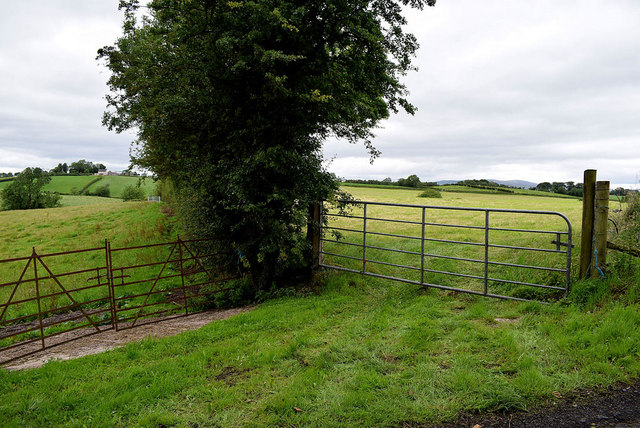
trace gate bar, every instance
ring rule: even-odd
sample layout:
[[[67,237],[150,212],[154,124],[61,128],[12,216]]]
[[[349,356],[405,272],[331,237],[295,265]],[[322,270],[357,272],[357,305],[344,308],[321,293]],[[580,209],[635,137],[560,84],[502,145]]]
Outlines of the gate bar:
[[[322,226],[324,230],[339,230],[363,234],[362,247],[363,251],[362,262],[362,269],[357,272],[367,275],[420,284],[424,284],[424,272],[430,272],[425,267],[425,257],[431,257],[480,263],[484,263],[484,275],[478,278],[484,281],[484,291],[474,293],[470,290],[426,284],[435,288],[452,289],[481,295],[527,301],[527,299],[514,299],[504,296],[498,296],[488,293],[489,281],[526,285],[565,291],[565,295],[569,293],[570,283],[572,227],[570,221],[564,214],[553,211],[460,207],[438,206],[361,201],[338,200],[339,203],[350,204],[363,207],[363,216],[326,213],[327,217],[341,217],[363,220],[363,229],[359,230],[330,226]],[[567,226],[567,231],[558,231],[496,227],[490,227],[490,212],[499,213],[513,213],[557,216],[563,219]],[[489,248],[500,248],[516,250],[566,254],[566,269],[489,261]],[[504,266],[565,273],[565,288],[544,285],[495,279],[489,277],[489,265]],[[555,235],[557,242],[562,235],[567,235],[567,243],[556,244],[556,249],[551,249],[491,244],[489,240],[489,234],[490,230],[512,232],[550,234]],[[426,222],[426,209],[479,212],[484,213],[485,217],[484,226],[472,226]],[[484,243],[466,242],[429,238],[425,236],[425,225],[472,229],[483,229],[485,233]],[[468,259],[464,258],[424,253],[425,241],[465,245],[484,246],[484,260]],[[415,221],[369,217],[367,211],[369,205],[410,208],[420,209],[422,213],[421,222]],[[421,243],[420,252],[401,250],[367,245],[367,234],[410,239],[420,239]],[[372,260],[367,260],[367,248],[421,256],[420,268]],[[422,229],[420,237],[400,235],[389,233],[367,231],[367,224],[369,220],[408,224],[420,224]],[[366,268],[367,261],[369,262],[421,271],[420,281],[411,281],[379,274],[367,273]],[[320,254],[349,259],[359,259],[351,256],[326,252],[322,249]],[[339,244],[354,245],[353,243],[321,238],[321,242],[334,242]],[[323,266],[340,270],[351,271],[355,270],[323,264]],[[438,273],[463,276],[462,275],[443,271]],[[557,247],[566,245],[567,251],[560,250]]]

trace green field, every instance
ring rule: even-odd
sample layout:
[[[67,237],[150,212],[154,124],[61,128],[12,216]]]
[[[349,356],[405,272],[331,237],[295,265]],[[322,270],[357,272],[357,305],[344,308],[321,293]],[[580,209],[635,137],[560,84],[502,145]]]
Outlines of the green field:
[[[41,254],[100,247],[104,248],[107,237],[114,247],[130,246],[168,241],[173,237],[170,224],[161,212],[161,205],[144,202],[123,202],[116,199],[80,196],[63,196],[63,207],[59,208],[21,211],[0,211],[0,259],[16,258],[29,256],[33,247]],[[48,267],[57,274],[82,270],[105,265],[105,251],[95,251],[81,256],[73,255],[56,257],[46,260]],[[0,263],[0,283],[18,281],[27,262],[21,261],[13,263]],[[37,313],[36,301],[32,301],[7,308],[5,319],[13,319],[31,314]],[[69,278],[67,287],[76,288],[93,283],[88,279],[96,276],[95,271]],[[97,288],[83,291],[75,295],[77,301],[87,301],[102,297],[105,289]],[[24,283],[17,289],[13,301],[34,297],[33,283]],[[64,295],[43,301],[43,310],[72,304]],[[61,290],[53,280],[45,280],[40,283],[41,294],[54,293]],[[158,256],[162,249],[155,249],[148,254],[135,254],[130,263],[152,256]],[[4,303],[12,293],[12,287],[1,287],[0,298]],[[33,271],[29,269],[23,279],[33,278]],[[33,336],[34,332],[24,338]]]
[[[153,195],[156,187],[155,183],[151,178],[141,179],[137,177],[117,176],[105,176],[100,181],[89,188],[89,191],[93,191],[96,187],[108,185],[111,192],[111,197],[120,198],[125,187],[130,186],[135,186],[140,185],[144,191],[145,196]]]
[[[447,185],[445,186],[436,186],[434,187],[444,192],[467,193],[477,193],[498,194],[502,194],[506,195],[510,194],[519,195],[536,196],[550,198],[560,198],[579,199],[578,197],[567,195],[526,189],[512,188],[500,188],[514,193],[508,193],[503,191],[466,186],[456,185]]]
[[[457,193],[492,194],[495,195],[521,195],[545,197],[580,199],[573,196],[533,190],[514,188],[499,188],[507,191],[494,190],[496,189],[479,188],[461,185],[439,185],[430,187],[444,192]],[[413,188],[391,185],[368,184],[358,183],[342,183],[343,187],[350,191],[351,188],[368,188],[386,190],[392,189],[397,190],[402,190],[421,191],[425,188]],[[355,189],[353,193],[359,193]]]
[[[554,211],[559,211],[566,215],[574,225],[579,223],[582,205],[578,199],[537,198],[521,195],[494,195],[479,193],[466,194],[443,192],[441,199],[419,198],[419,192],[409,190],[359,188],[352,194],[361,200],[376,202],[395,202],[400,204]],[[367,224],[367,245],[377,248],[367,249],[368,272],[402,278],[413,281],[421,281],[421,274],[416,269],[421,267],[420,256],[412,253],[421,253],[421,241],[375,234],[393,234],[417,238],[421,237],[420,225],[369,220]],[[471,245],[427,241],[423,250],[428,254],[477,260],[484,260],[484,242],[485,212],[458,211],[430,209],[425,212],[427,223],[469,226],[477,229],[430,226],[425,227],[425,238],[477,244]],[[450,272],[468,277],[434,273],[425,274],[425,282],[451,287],[479,291],[483,290],[483,280],[469,277],[484,277],[484,263],[462,261],[435,257],[426,257],[424,267],[435,271]],[[362,219],[331,218],[329,225],[339,228],[339,242],[325,242],[325,252],[351,257],[352,259],[331,255],[325,257],[325,263],[356,270],[362,269],[362,233],[348,232],[344,229],[362,230]],[[561,217],[510,213],[491,213],[490,227],[497,228],[546,230],[564,232],[568,231],[566,223]],[[491,261],[556,269],[566,269],[566,254],[531,251],[517,251],[501,248],[490,248],[489,255]],[[538,271],[491,264],[488,277],[511,281],[535,283],[547,286],[565,287],[564,273],[555,271]],[[555,250],[555,234],[491,231],[488,238],[491,244]],[[368,205],[368,217],[401,220],[421,223],[421,209]],[[524,298],[544,298],[555,294],[549,291],[491,281],[488,293]],[[362,208],[355,208],[351,214],[357,217],[362,216]],[[579,242],[579,233],[574,233],[573,242]],[[395,249],[407,252],[402,254],[385,250]],[[389,263],[402,265],[408,268],[392,267]],[[562,235],[562,241],[567,242],[567,235]],[[335,241],[335,237],[329,234],[328,239]]]
[[[64,194],[71,194],[75,192],[77,193],[90,183],[98,178],[98,176],[54,176],[48,184],[42,190]]]
[[[145,195],[153,195],[157,184],[150,178],[142,179],[138,177],[120,176],[104,176],[97,180],[99,176],[89,175],[91,176],[53,176],[50,183],[45,186],[43,190],[48,191],[55,192],[66,195],[70,195],[75,192],[79,192],[92,181],[96,181],[87,188],[88,192],[95,191],[97,187],[108,185],[110,189],[112,198],[120,198],[123,190],[127,186],[136,186],[139,184],[143,188]],[[0,190],[12,181],[0,181]]]
[[[321,287],[263,303],[252,311],[172,338],[150,339],[102,354],[69,361],[52,361],[41,368],[23,372],[0,371],[0,412],[5,426],[381,426],[419,425],[452,420],[461,412],[525,410],[557,401],[556,394],[566,396],[579,389],[601,387],[640,377],[640,291],[638,262],[612,253],[612,274],[604,281],[574,282],[571,297],[562,303],[547,305],[500,301],[462,294],[422,289],[416,286],[347,273],[325,272]],[[45,210],[0,213],[0,258],[30,252],[31,245],[49,251],[99,245],[106,236],[119,244],[141,244],[164,239],[170,232],[159,203],[107,203]],[[348,188],[358,199],[400,203],[550,210],[566,213],[577,228],[581,205],[578,200],[507,195],[444,193],[442,199],[418,199],[416,191]]]

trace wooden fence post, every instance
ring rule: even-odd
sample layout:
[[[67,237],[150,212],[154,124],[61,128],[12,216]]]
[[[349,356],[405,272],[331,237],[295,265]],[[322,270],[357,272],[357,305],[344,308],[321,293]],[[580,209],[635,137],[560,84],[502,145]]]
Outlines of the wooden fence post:
[[[602,277],[606,269],[607,247],[608,216],[609,210],[609,199],[610,181],[599,181],[596,183],[595,202],[594,235],[594,241],[593,256],[591,266],[591,276],[594,278]]]
[[[579,279],[588,278],[590,274],[589,269],[590,263],[591,265],[593,232],[596,177],[597,171],[589,169],[584,171],[583,194],[582,226],[581,233],[580,260],[580,264]]]

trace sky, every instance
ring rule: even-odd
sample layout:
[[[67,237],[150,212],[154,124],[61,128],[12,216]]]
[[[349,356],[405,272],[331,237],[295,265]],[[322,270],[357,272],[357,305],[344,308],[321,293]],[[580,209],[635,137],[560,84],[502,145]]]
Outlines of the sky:
[[[398,114],[382,122],[373,144],[383,153],[372,165],[364,145],[331,140],[324,145],[328,168],[342,178],[396,178],[417,174],[423,181],[478,178],[509,180],[581,182],[584,169],[598,169],[598,179],[611,181],[613,186],[640,187],[640,4],[635,0],[569,0],[563,1],[439,0],[436,6],[422,11],[408,10],[408,30],[416,35],[421,46],[414,63],[420,70],[408,74],[404,80],[410,92],[410,101],[419,109],[415,116]],[[121,14],[117,9],[118,0],[32,0],[19,2],[0,0],[3,6],[0,18],[0,172],[18,171],[29,166],[53,167],[59,163],[85,159],[106,164],[109,169],[122,170],[129,166],[129,145],[135,138],[135,131],[119,135],[101,126],[109,73],[95,58],[98,48],[113,43],[121,32]]]

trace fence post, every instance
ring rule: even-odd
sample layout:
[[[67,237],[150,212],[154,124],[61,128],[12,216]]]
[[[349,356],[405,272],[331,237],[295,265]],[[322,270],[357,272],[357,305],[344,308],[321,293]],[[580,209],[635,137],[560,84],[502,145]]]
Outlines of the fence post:
[[[596,183],[595,202],[594,235],[594,240],[593,257],[591,265],[591,276],[595,278],[602,276],[606,268],[607,248],[607,233],[608,225],[609,197],[610,181],[599,181]]]
[[[584,171],[583,196],[582,224],[581,233],[580,258],[580,263],[579,278],[582,279],[590,277],[589,266],[591,264],[594,218],[595,190],[597,170],[588,169]]]
[[[43,327],[42,316],[41,301],[38,276],[37,268],[37,264],[38,258],[36,252],[35,247],[32,247],[32,256],[34,273],[34,277],[36,292],[37,303],[38,309],[38,318],[40,334],[41,339],[42,349],[45,349],[45,341]]]
[[[116,328],[115,296],[112,284],[113,282],[111,278],[111,269],[110,250],[110,246],[108,240],[109,239],[105,239],[105,250],[106,272],[106,277],[107,285],[109,296],[109,300],[111,319],[112,328]],[[100,282],[99,270],[98,272],[98,281]]]

